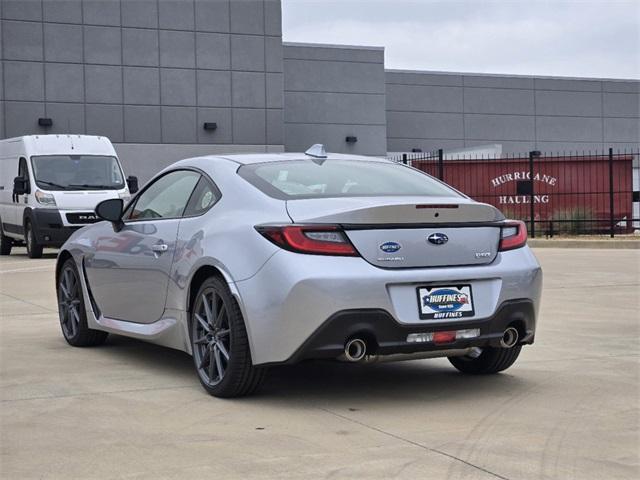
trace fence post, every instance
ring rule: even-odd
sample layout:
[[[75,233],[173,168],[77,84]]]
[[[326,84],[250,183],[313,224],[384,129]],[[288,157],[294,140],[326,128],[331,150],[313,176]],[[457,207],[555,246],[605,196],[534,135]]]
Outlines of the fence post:
[[[534,193],[534,157],[539,156],[541,152],[535,151],[529,151],[529,184],[530,190],[529,194],[530,200],[530,228],[529,235],[533,238],[535,238],[535,216]]]
[[[439,149],[438,152],[438,179],[442,181],[444,177],[444,165],[443,161],[444,159],[443,149]]]
[[[610,227],[610,237],[613,238],[614,236],[614,231],[615,227],[614,222],[614,192],[613,169],[613,148],[609,147],[609,152],[608,158],[609,164],[609,193]]]
[[[408,154],[404,153],[402,155],[402,163],[406,165],[407,163],[407,155]]]

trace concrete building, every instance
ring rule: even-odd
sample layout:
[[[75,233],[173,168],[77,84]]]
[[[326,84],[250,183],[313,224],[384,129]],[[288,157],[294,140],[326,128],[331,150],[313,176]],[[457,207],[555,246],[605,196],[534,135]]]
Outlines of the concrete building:
[[[128,171],[144,180],[171,161],[194,155],[226,152],[302,150],[312,143],[324,142],[329,150],[375,155],[419,149],[457,149],[497,143],[506,152],[586,150],[640,146],[640,81],[627,80],[574,79],[543,77],[384,70],[384,48],[282,43],[280,0],[0,0],[0,102],[0,138],[35,133],[81,133],[107,135],[113,141]],[[51,127],[39,126],[39,118],[50,118]],[[205,130],[205,123],[217,126]]]
[[[324,143],[329,150],[368,155],[386,155],[386,131],[384,49],[373,47],[352,47],[285,43],[284,52],[285,148],[289,151],[299,151],[314,143]],[[346,142],[347,137],[357,137],[357,142]]]
[[[127,171],[145,178],[172,161],[192,155],[220,152],[283,150],[282,106],[283,102],[281,18],[280,0],[2,0],[2,113],[0,117],[0,137],[9,137],[33,133],[80,133],[106,135],[111,139],[122,158]],[[53,126],[45,128],[38,125],[38,118],[51,118]],[[217,124],[215,129],[204,129],[205,122]]]
[[[503,145],[503,152],[514,153],[537,150],[550,152],[633,148],[637,149],[640,142],[640,82],[619,80],[566,78],[531,76],[486,75],[436,72],[416,72],[388,70],[386,74],[387,142],[389,151],[409,151],[413,148],[428,150],[441,148],[454,149],[497,143]]]

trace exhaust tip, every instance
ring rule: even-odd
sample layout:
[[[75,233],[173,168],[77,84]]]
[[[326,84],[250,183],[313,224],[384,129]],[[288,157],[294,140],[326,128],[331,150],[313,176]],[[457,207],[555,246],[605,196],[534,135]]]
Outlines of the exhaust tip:
[[[517,329],[513,327],[508,327],[504,332],[502,337],[500,341],[501,348],[511,348],[515,346],[519,338],[519,334]]]
[[[366,344],[364,340],[357,338],[349,340],[345,345],[344,350],[344,356],[346,360],[352,362],[356,362],[360,361],[365,357],[366,353]]]

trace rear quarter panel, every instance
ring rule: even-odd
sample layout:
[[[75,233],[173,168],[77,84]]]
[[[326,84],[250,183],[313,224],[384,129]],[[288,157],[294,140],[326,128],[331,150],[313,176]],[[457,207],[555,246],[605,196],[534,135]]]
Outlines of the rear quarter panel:
[[[235,173],[240,165],[227,161],[216,161],[209,159],[196,159],[189,164],[198,167],[208,175],[221,192],[221,197],[215,205],[203,215],[184,219],[180,223],[177,247],[171,274],[167,303],[169,309],[185,310],[187,306],[189,287],[192,279],[198,269],[206,265],[215,267],[222,272],[227,282],[231,284],[253,277],[273,254],[277,252],[278,248],[259,234],[254,227],[266,223],[287,223],[292,222],[286,212],[285,202],[268,197],[256,189]]]

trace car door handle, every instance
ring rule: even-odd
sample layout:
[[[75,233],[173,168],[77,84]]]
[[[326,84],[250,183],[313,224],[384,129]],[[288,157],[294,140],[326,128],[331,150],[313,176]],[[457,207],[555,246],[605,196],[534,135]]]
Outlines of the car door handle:
[[[156,252],[157,253],[162,253],[167,251],[169,247],[165,244],[156,244],[151,247],[152,251]]]

